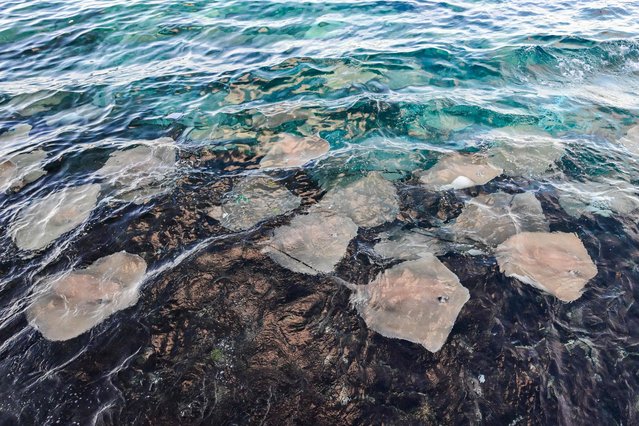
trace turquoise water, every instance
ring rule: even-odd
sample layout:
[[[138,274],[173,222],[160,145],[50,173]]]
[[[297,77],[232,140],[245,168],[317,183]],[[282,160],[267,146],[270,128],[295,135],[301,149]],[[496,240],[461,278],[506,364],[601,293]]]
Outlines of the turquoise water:
[[[300,422],[311,420],[284,403],[296,397],[278,375],[292,364],[294,369],[316,371],[284,351],[275,356],[273,378],[253,376],[248,335],[265,326],[267,315],[320,288],[320,278],[287,270],[259,251],[272,233],[319,202],[326,191],[376,171],[396,188],[399,205],[392,218],[377,226],[360,226],[346,255],[328,276],[362,285],[398,261],[381,258],[372,248],[381,237],[399,230],[421,229],[443,240],[467,200],[481,194],[534,192],[553,231],[577,233],[599,271],[580,300],[568,304],[499,275],[493,249],[475,240],[440,257],[471,293],[443,350],[432,354],[416,344],[371,334],[348,301],[349,291],[334,282],[325,310],[345,312],[352,324],[310,308],[306,318],[322,317],[342,337],[323,347],[314,321],[308,351],[372,340],[370,356],[339,354],[363,373],[368,361],[382,384],[363,374],[339,388],[340,367],[325,367],[336,374],[312,391],[302,386],[299,399],[327,417],[316,417],[320,423],[345,423],[536,424],[633,424],[638,420],[637,334],[637,213],[639,202],[639,58],[639,2],[627,1],[378,1],[190,1],[17,1],[0,4],[0,159],[36,152],[38,177],[0,195],[0,275],[0,422],[30,424],[211,423],[280,423],[288,417]],[[49,342],[33,327],[26,314],[49,276],[87,265],[120,249],[140,255],[149,266],[137,301],[75,339]],[[73,226],[34,251],[16,244],[14,228],[29,205],[67,187],[103,183],[95,206]],[[257,317],[223,317],[222,313],[243,302],[243,293],[190,304],[170,297],[190,288],[206,272],[211,289],[224,280],[254,283],[253,274],[263,273],[305,288],[263,301]],[[238,203],[246,199],[231,190],[240,179],[257,175],[270,177],[301,199],[290,208],[268,205],[272,215],[241,227],[206,212],[231,197]],[[440,190],[423,186],[422,174],[454,153],[502,158],[500,175],[485,185]],[[145,143],[156,147],[159,138],[170,138],[176,164],[151,163],[154,190],[138,195],[139,180],[124,173],[106,186],[100,171],[113,153]],[[284,137],[327,141],[327,150],[294,167],[259,168],[266,152]],[[237,249],[254,250],[253,256],[229,264]],[[26,239],[31,245],[41,232],[28,220]],[[207,272],[200,267],[203,253],[218,258]],[[201,392],[178,387],[185,376],[202,388]],[[480,373],[489,379],[478,390],[471,379]],[[211,353],[211,360],[195,374],[191,368]],[[449,384],[428,369],[439,364]],[[39,208],[52,212],[69,200]],[[300,381],[323,383],[320,373]],[[217,355],[216,348],[230,348],[233,355]],[[245,390],[254,381],[262,396]],[[221,395],[236,395],[231,403]]]

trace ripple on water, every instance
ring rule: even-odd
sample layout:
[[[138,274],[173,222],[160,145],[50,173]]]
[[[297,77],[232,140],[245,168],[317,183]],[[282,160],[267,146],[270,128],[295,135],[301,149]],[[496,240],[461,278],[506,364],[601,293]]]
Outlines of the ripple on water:
[[[0,420],[23,424],[74,423],[256,423],[573,424],[635,424],[638,415],[635,343],[639,337],[637,254],[639,79],[639,6],[632,2],[475,2],[347,1],[267,2],[252,0],[161,2],[112,0],[91,2],[17,0],[0,4],[0,241],[5,249],[0,255]],[[125,278],[117,272],[130,263],[134,274]]]

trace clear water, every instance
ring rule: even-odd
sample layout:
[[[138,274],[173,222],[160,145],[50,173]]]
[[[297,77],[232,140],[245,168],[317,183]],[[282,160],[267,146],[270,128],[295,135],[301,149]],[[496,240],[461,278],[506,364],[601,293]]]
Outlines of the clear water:
[[[367,423],[433,422],[447,424],[635,424],[639,419],[638,330],[637,211],[632,209],[609,210],[614,200],[595,198],[582,216],[571,217],[558,201],[562,188],[588,199],[590,182],[614,182],[607,187],[638,197],[639,155],[622,142],[628,130],[639,123],[639,2],[629,1],[306,1],[8,1],[0,6],[0,133],[22,124],[33,126],[28,137],[1,140],[0,158],[44,149],[44,176],[19,191],[0,195],[0,422],[28,424],[210,423],[280,423],[284,420]],[[271,176],[303,199],[300,215],[337,181],[378,170],[399,189],[402,212],[394,223],[359,233],[334,276],[362,285],[388,265],[370,250],[381,233],[397,227],[432,227],[453,220],[463,202],[480,192],[533,190],[542,203],[552,231],[577,232],[600,271],[577,302],[567,304],[499,275],[493,256],[450,253],[442,258],[471,292],[443,351],[431,355],[418,345],[370,334],[348,302],[348,290],[336,284],[324,291],[317,277],[291,274],[262,255],[231,263],[234,247],[250,251],[292,216],[280,217],[239,232],[228,232],[206,214],[241,176],[264,173],[258,167],[265,139],[283,133],[324,138],[331,145],[328,154],[297,169],[270,172]],[[68,186],[91,183],[111,153],[142,139],[173,137],[179,151],[176,170],[166,176],[162,192],[141,205],[124,202],[117,191],[104,191],[87,221],[42,250],[29,253],[15,246],[9,229],[27,204]],[[24,315],[47,275],[82,266],[122,249],[142,256],[150,266],[138,303],[72,341],[49,342],[30,326]],[[565,152],[544,172],[500,177],[485,186],[442,194],[422,189],[416,176],[452,152],[482,153],[493,143],[496,128],[510,132],[515,139],[540,134],[562,144]],[[339,331],[333,345],[348,348],[342,368],[326,361],[334,376],[320,387],[321,377],[300,375],[312,385],[284,384],[285,366],[311,372],[318,368],[276,352],[272,375],[254,375],[258,349],[243,346],[266,325],[269,311],[278,312],[314,290],[325,296],[325,309],[310,310],[305,320],[319,342],[318,326]],[[207,273],[205,294],[214,293],[221,280],[248,282],[266,270],[278,284],[292,279],[282,297],[248,303],[240,294],[190,304],[174,295],[186,292]],[[259,307],[259,315],[222,320],[219,314],[243,303]],[[363,372],[338,386],[335,381],[349,370]],[[197,259],[219,255],[207,271]],[[319,351],[312,339],[304,344],[312,354]],[[226,364],[210,360],[225,350]],[[289,406],[297,397],[309,410]],[[434,206],[450,206],[442,217]],[[251,382],[262,396],[245,390]]]

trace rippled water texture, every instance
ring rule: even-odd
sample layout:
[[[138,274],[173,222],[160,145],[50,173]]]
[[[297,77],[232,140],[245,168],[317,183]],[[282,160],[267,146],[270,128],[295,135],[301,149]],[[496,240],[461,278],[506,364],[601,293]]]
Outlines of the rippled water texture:
[[[639,1],[620,1],[271,1],[7,0],[0,8],[0,424],[351,424],[628,425],[639,423],[639,228]]]

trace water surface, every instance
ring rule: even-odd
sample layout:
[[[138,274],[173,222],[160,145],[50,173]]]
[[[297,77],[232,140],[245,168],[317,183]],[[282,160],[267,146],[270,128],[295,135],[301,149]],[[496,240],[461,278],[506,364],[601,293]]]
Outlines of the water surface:
[[[639,65],[639,2],[630,1],[305,1],[10,1],[0,4],[0,158],[20,156],[30,177],[0,196],[0,421],[7,424],[349,424],[635,424],[639,419],[639,313],[634,302],[639,293],[637,206],[639,171]],[[433,354],[417,343],[385,337],[368,328],[349,299],[353,285],[365,285],[401,260],[382,256],[373,249],[384,237],[408,230],[424,231],[446,245],[437,256],[470,293],[443,348]],[[498,192],[532,192],[541,205],[550,232],[577,233],[598,269],[578,300],[568,304],[500,272],[491,245],[472,238],[459,241],[450,232],[469,199]],[[142,257],[149,265],[136,304],[112,315],[79,337],[64,341],[48,341],[28,322],[28,307],[49,290],[48,277],[89,266],[98,259],[124,250]],[[263,250],[272,237],[320,204],[327,191],[371,175],[393,183],[398,203],[389,208],[373,189],[364,197],[345,197],[368,205],[352,213],[341,208],[343,230],[325,230],[345,234],[346,255],[316,263],[323,269],[281,266]],[[34,237],[17,246],[14,229],[29,205],[68,188],[99,183],[102,187],[91,212],[41,247]],[[488,156],[502,172],[485,184],[459,188],[425,185],[423,173],[455,154]],[[240,181],[268,177],[260,191],[276,199],[243,211]],[[135,176],[114,172],[114,153],[141,146],[142,164]],[[269,148],[286,142],[307,156],[286,168]],[[239,214],[235,223],[220,214]]]

